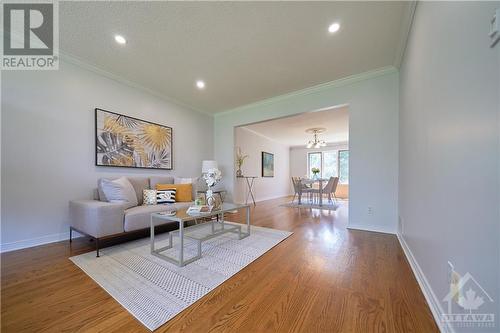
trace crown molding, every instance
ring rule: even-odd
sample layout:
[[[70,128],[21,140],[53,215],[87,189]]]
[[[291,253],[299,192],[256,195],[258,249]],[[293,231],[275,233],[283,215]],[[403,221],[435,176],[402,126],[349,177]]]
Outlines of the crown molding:
[[[394,66],[399,69],[403,60],[412,26],[416,8],[417,4],[417,1],[409,1],[408,6],[404,12],[401,19],[400,32],[399,41],[394,60]]]
[[[273,97],[238,107],[221,112],[215,113],[215,118],[229,114],[263,106],[274,104],[290,98],[308,95],[331,89],[350,85],[362,81],[367,80],[386,75],[397,73],[398,69],[393,66],[388,66],[377,69],[335,80],[300,90]]]
[[[358,82],[398,72],[397,68],[393,66],[389,66],[353,75],[347,77],[317,85],[300,90],[273,97],[213,114],[181,102],[162,93],[126,79],[119,75],[110,72],[89,63],[73,55],[60,50],[59,54],[60,60],[72,64],[76,66],[130,87],[152,95],[165,101],[198,113],[215,118],[221,116],[235,112],[239,112],[244,110],[263,106],[273,104],[286,99],[293,97],[303,96],[324,91],[333,88],[350,85]]]
[[[59,55],[60,60],[71,64],[83,69],[90,71],[94,73],[130,87],[154,96],[163,100],[169,103],[174,104],[183,108],[206,115],[211,117],[215,116],[213,114],[184,103],[179,101],[164,94],[158,91],[148,88],[144,86],[131,81],[121,76],[107,71],[103,69],[89,63],[71,54],[64,52],[60,50]]]
[[[244,125],[242,126],[238,126],[235,128],[239,128],[247,131],[255,135],[263,138],[270,141],[275,143],[286,147],[290,147],[289,145],[285,144],[267,136],[254,130],[247,127],[246,126],[248,125]]]

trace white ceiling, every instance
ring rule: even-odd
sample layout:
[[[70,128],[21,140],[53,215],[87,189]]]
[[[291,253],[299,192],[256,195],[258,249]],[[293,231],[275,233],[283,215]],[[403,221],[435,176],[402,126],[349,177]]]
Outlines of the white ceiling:
[[[60,48],[63,55],[68,55],[138,85],[202,111],[215,113],[253,102],[382,67],[396,65],[406,38],[403,32],[408,30],[410,2],[123,2],[119,1],[83,2],[62,1],[60,5]],[[340,22],[341,28],[335,35],[328,34],[327,27],[334,21]],[[115,34],[121,34],[128,40],[125,46],[118,45],[113,38]],[[206,90],[200,91],[194,87],[197,79],[206,80]]]
[[[244,126],[243,127],[277,142],[290,146],[305,146],[308,141],[312,139],[312,134],[306,133],[306,129],[315,127],[326,128],[326,132],[319,134],[319,139],[326,141],[328,143],[344,143],[349,141],[349,120],[348,107],[341,107],[339,108],[334,108],[322,111],[303,113],[299,115],[272,120]]]

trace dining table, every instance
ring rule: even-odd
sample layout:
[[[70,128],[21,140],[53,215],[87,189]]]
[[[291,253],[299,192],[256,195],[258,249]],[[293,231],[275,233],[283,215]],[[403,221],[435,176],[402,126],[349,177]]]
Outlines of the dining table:
[[[323,178],[300,178],[300,180],[301,184],[306,185],[310,185],[312,188],[316,183],[318,184],[319,196],[319,206],[323,206],[323,184],[327,183],[329,179]],[[298,202],[300,206],[301,203],[301,193],[299,193],[298,198]]]

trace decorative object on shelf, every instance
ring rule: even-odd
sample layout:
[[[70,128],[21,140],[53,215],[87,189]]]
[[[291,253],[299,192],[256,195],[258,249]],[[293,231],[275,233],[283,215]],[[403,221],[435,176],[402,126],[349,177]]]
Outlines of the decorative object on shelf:
[[[199,206],[204,205],[206,204],[205,195],[204,193],[197,193],[195,201],[195,205]]]
[[[244,162],[244,160],[249,156],[243,154],[240,147],[238,147],[236,154],[236,161],[238,168],[236,174],[237,177],[242,177],[243,175],[241,168]]]
[[[213,206],[201,205],[194,205],[196,206],[191,206],[187,209],[186,213],[189,215],[198,215],[204,213],[208,213],[212,211],[214,207]]]
[[[326,146],[326,142],[323,140],[318,139],[318,135],[325,132],[327,130],[324,128],[310,128],[306,130],[306,133],[313,134],[313,140],[308,141],[307,145],[305,146],[309,149],[311,148],[315,148],[317,149]]]
[[[172,142],[173,131],[171,127],[165,126],[97,108],[95,110],[95,133],[96,137],[95,142],[95,162],[96,166],[126,167],[135,168],[160,169],[172,170],[173,163],[172,158]]]
[[[320,169],[315,167],[311,169],[312,175],[313,173],[313,178],[316,179],[317,179],[320,172]]]
[[[212,188],[214,186],[221,180],[222,176],[221,172],[219,169],[215,168],[211,168],[207,169],[202,171],[204,171],[203,178],[208,186],[208,190],[206,192],[206,204],[211,207],[217,208],[217,203],[218,203],[214,195]]]
[[[217,189],[219,190],[212,190],[213,197],[214,195],[218,201],[217,205],[224,203],[225,197],[227,193],[226,191],[222,189]],[[204,190],[197,190],[197,198],[201,198],[199,199],[202,200],[202,204],[206,204],[206,200],[205,195],[206,197],[206,191]]]
[[[274,177],[274,154],[265,152],[262,152],[262,177]]]

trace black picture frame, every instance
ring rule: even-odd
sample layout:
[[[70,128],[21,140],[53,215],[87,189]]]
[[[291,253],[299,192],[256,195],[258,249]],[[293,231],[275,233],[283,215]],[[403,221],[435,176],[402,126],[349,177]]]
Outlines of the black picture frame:
[[[262,151],[261,154],[261,176],[264,177],[274,177],[274,154],[267,152]],[[265,170],[270,168],[268,165],[266,169],[266,161],[271,161],[270,170]]]
[[[141,169],[160,170],[173,170],[174,162],[173,150],[174,140],[173,129],[172,127],[141,119],[118,113],[100,108],[94,108],[94,132],[95,160],[95,166],[102,167],[125,168]],[[98,152],[98,112],[103,112],[130,119],[136,121],[154,125],[166,128],[170,131],[170,145],[169,149],[170,159],[170,166],[165,168],[161,167],[151,167],[137,166],[119,165],[115,165],[99,163]]]

